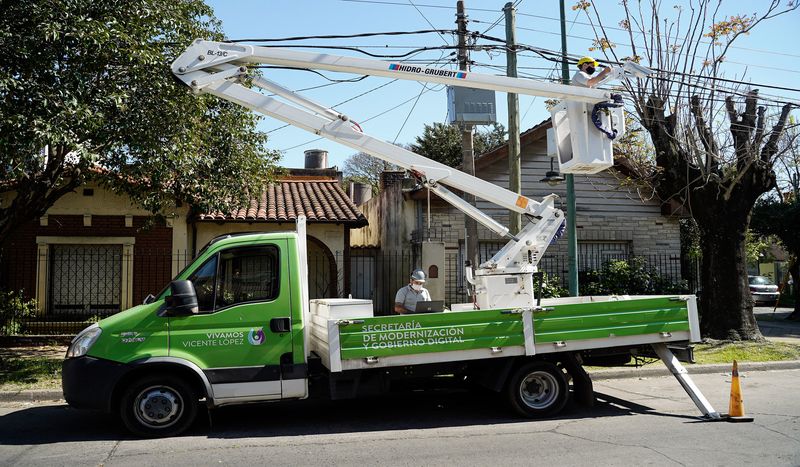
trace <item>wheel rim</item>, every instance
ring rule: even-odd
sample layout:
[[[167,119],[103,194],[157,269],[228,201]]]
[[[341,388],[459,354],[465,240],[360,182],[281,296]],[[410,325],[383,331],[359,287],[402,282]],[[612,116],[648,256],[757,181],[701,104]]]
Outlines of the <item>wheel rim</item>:
[[[133,411],[138,421],[144,425],[153,428],[163,428],[168,427],[176,423],[182,414],[184,409],[184,402],[179,392],[171,387],[162,385],[147,388],[141,391],[134,401]]]
[[[556,378],[548,372],[540,371],[536,371],[528,374],[521,382],[519,386],[519,392],[521,400],[530,408],[540,410],[545,409],[552,405],[557,399],[559,395],[559,387]]]

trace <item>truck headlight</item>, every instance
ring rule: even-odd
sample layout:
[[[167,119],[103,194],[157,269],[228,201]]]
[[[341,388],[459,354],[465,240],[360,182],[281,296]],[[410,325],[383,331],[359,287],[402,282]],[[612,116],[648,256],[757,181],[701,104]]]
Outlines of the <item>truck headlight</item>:
[[[82,331],[73,339],[66,353],[66,358],[70,358],[79,357],[85,355],[101,334],[102,331],[96,322]]]

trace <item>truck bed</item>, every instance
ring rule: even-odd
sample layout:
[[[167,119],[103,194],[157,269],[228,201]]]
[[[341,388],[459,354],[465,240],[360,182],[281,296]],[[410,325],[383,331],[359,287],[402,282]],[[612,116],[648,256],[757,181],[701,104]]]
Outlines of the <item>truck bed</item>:
[[[685,341],[697,342],[700,338],[695,296],[604,296],[600,297],[574,297],[543,300],[539,310],[485,310],[451,311],[440,313],[336,318],[310,313],[309,349],[320,356],[325,366],[332,372],[359,369],[514,356]]]

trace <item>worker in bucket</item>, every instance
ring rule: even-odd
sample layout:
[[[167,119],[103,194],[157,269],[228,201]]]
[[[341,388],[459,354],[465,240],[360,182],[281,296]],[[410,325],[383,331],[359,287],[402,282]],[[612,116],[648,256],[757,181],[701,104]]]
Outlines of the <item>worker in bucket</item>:
[[[578,86],[592,88],[601,83],[612,71],[611,67],[606,67],[595,76],[593,76],[599,63],[591,57],[585,56],[580,59],[577,64],[579,71],[572,77],[571,84]]]
[[[428,290],[424,288],[426,278],[425,274],[422,270],[418,269],[412,272],[409,280],[409,284],[399,289],[396,294],[394,308],[394,312],[398,314],[405,314],[415,312],[417,302],[424,301],[431,301],[431,296]]]

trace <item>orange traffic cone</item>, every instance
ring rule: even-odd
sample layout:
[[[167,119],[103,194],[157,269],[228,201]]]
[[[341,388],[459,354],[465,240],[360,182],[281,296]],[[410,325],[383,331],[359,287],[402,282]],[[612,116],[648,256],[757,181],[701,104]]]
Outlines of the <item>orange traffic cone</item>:
[[[729,413],[725,420],[732,422],[752,422],[754,417],[747,417],[745,414],[741,392],[741,388],[739,379],[738,366],[736,360],[733,361],[732,378],[729,406]]]

